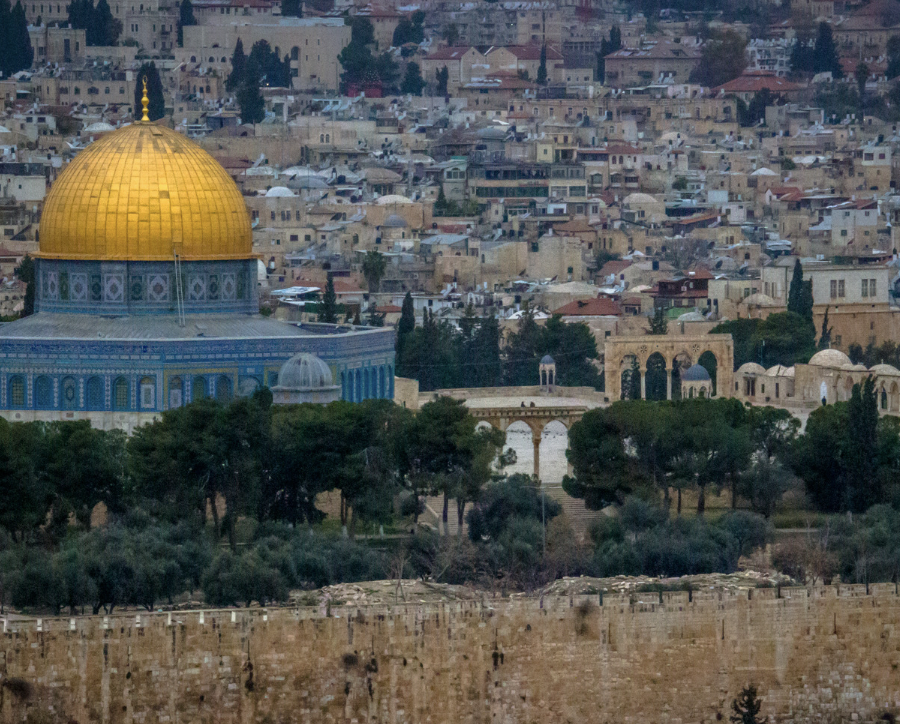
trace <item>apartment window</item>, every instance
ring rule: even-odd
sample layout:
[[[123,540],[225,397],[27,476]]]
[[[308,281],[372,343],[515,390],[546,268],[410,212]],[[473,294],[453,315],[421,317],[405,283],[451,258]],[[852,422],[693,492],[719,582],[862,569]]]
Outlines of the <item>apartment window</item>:
[[[830,298],[833,299],[837,298],[837,280],[831,280],[830,285]]]
[[[842,279],[838,281],[838,297],[841,298],[845,297],[845,281]]]
[[[869,297],[876,297],[876,279],[869,279]]]
[[[867,298],[869,294],[868,281],[866,278],[861,281],[861,295],[863,298]]]

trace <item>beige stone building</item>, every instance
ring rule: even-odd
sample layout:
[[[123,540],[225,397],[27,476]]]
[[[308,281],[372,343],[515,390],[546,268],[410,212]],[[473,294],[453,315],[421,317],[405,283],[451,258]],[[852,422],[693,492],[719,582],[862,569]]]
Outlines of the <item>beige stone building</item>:
[[[231,24],[211,26],[191,26],[184,28],[184,47],[174,52],[179,62],[202,63],[226,75],[230,70],[230,61],[237,39],[241,38],[246,54],[257,40],[265,40],[281,57],[290,56],[293,89],[299,90],[338,91],[341,69],[337,57],[350,40],[350,29],[341,19],[327,18],[282,18],[275,20],[251,24],[235,19]]]
[[[86,31],[82,29],[64,28],[43,25],[29,27],[29,34],[32,47],[34,51],[34,64],[53,63],[77,63],[83,60],[85,56],[86,42],[85,37]]]
[[[699,62],[700,52],[698,48],[667,41],[663,41],[641,48],[624,48],[605,57],[605,81],[607,85],[617,88],[624,88],[648,85],[666,79],[676,83],[686,83],[691,73]]]

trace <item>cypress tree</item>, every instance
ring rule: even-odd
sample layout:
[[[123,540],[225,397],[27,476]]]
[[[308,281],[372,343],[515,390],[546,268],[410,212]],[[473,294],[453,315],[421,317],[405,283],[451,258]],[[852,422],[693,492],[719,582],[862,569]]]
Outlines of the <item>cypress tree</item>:
[[[495,316],[491,315],[482,319],[475,336],[474,342],[477,353],[477,364],[476,385],[484,387],[494,387],[502,384],[502,367],[500,353],[500,339],[501,335],[498,321]],[[461,360],[463,364],[467,360]]]
[[[18,279],[26,284],[26,289],[21,316],[24,317],[29,316],[34,313],[35,289],[35,267],[33,259],[29,255],[25,255],[20,265],[16,267],[14,273]]]
[[[93,18],[93,7],[92,0],[72,0],[68,6],[68,23],[71,28],[88,30],[92,24]],[[86,41],[90,46],[92,37],[86,33]]]
[[[544,44],[541,49],[540,60],[536,81],[538,84],[543,85],[547,83],[547,57],[546,44]]]
[[[28,26],[24,9],[19,1],[12,9],[9,0],[0,0],[0,75],[5,78],[31,67],[33,59],[33,50],[28,32]]]
[[[828,326],[829,318],[828,313],[829,311],[827,307],[826,308],[822,324],[820,337],[818,345],[818,350],[823,350],[830,349],[831,343],[832,327]]]
[[[227,92],[235,92],[242,86],[245,78],[247,59],[244,50],[242,40],[238,37],[231,61],[232,70],[225,82]]]
[[[443,66],[443,68],[437,71],[436,75],[437,87],[437,94],[445,97],[448,93],[449,70],[447,66]]]
[[[818,73],[831,71],[833,80],[843,78],[843,72],[839,61],[839,57],[834,40],[831,26],[825,22],[821,22],[818,27],[818,33],[813,52],[813,72]]]
[[[6,77],[10,74],[9,70],[12,65],[11,56],[11,34],[12,30],[11,11],[11,6],[9,0],[0,0],[0,75]]]
[[[326,287],[322,299],[318,321],[326,323],[337,323],[337,301],[333,278],[333,275],[329,273],[327,279]]]
[[[302,8],[302,4],[301,0],[283,0],[281,8],[281,14],[285,17],[303,17]]]
[[[31,67],[34,55],[28,31],[28,25],[24,9],[21,2],[17,2],[11,12],[10,17],[9,37],[11,64],[6,75],[12,74]]]
[[[240,107],[241,117],[241,122],[245,124],[252,123],[260,123],[265,117],[265,107],[263,98],[258,84],[253,82],[248,77],[237,92],[237,100]]]
[[[402,303],[401,314],[398,324],[395,351],[396,366],[400,367],[403,363],[403,350],[410,334],[412,334],[416,327],[414,306],[410,291],[407,292]],[[407,376],[402,374],[398,371],[398,376]]]
[[[107,0],[99,0],[95,9],[92,9],[91,26],[87,29],[90,34],[93,28],[94,43],[88,42],[88,45],[111,46],[116,44],[121,29],[121,25],[113,16]]]
[[[878,478],[876,474],[878,409],[873,377],[869,375],[862,385],[858,384],[854,385],[848,407],[846,450],[845,458],[847,464],[843,466],[845,506],[848,510],[863,511],[879,499]]]
[[[154,122],[165,116],[165,104],[162,85],[158,70],[152,61],[141,65],[135,87],[135,105],[134,118],[139,121],[142,117],[143,81],[146,77],[149,103],[148,110],[149,119]]]
[[[182,0],[179,10],[179,20],[177,28],[177,42],[179,47],[183,47],[183,28],[186,26],[193,26],[197,24],[193,11],[191,0]]]
[[[802,266],[799,258],[797,258],[794,265],[793,274],[789,289],[789,293],[787,305],[787,311],[802,314],[803,300],[803,275]]]

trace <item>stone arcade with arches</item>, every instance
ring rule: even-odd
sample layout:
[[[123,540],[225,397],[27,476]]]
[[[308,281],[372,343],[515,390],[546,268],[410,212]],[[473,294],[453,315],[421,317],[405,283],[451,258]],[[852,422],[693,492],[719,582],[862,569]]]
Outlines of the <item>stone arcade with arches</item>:
[[[183,135],[144,120],[110,133],[77,155],[61,174],[46,197],[40,227],[40,250],[36,257],[35,314],[0,327],[0,415],[13,421],[89,419],[95,427],[131,430],[162,412],[207,396],[224,402],[264,386],[276,387],[281,367],[298,352],[314,356],[327,368],[334,383],[320,385],[314,396],[355,400],[394,397],[394,330],[341,325],[284,323],[258,314],[257,260],[253,254],[249,216],[238,188],[216,161]]]
[[[664,335],[622,336],[605,340],[604,353],[606,396],[610,402],[630,397],[629,391],[633,391],[636,397],[659,400],[674,399],[689,395],[692,389],[697,397],[701,390],[709,390],[712,396],[731,397],[733,388],[733,341],[730,334],[708,334],[695,336]],[[682,379],[682,375],[698,365],[709,372],[709,380],[695,379]],[[688,377],[702,377],[695,368]]]

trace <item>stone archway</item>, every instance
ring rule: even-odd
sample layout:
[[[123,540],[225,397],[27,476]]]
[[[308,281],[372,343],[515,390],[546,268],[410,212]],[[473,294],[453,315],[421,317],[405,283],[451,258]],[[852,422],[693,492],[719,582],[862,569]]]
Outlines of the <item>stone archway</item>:
[[[520,406],[483,406],[473,405],[469,406],[470,414],[479,421],[485,421],[502,431],[507,432],[515,425],[517,429],[522,430],[521,422],[530,429],[532,442],[532,474],[539,477],[540,473],[540,450],[544,432],[548,425],[556,420],[568,431],[573,423],[580,419],[589,406],[572,404],[532,406],[522,402]]]
[[[623,399],[622,381],[625,370],[631,367],[631,358],[636,358],[642,383],[642,397],[646,397],[647,360],[657,352],[666,362],[667,385],[666,398],[672,398],[672,374],[675,362],[683,354],[695,361],[708,352],[715,361],[716,379],[716,394],[727,397],[733,396],[734,352],[733,340],[730,334],[711,334],[694,336],[666,335],[644,335],[632,337],[616,337],[605,340],[604,349],[606,394],[608,401]]]

